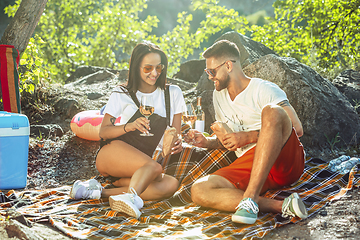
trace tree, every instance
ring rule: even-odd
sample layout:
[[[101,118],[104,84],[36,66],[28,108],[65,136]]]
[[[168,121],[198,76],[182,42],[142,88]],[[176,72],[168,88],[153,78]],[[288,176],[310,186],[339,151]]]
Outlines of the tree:
[[[23,1],[18,0],[17,3],[20,5],[13,18],[7,27],[0,41],[0,44],[8,45],[12,45],[19,50],[20,57],[27,47],[30,39],[33,34],[35,29],[44,10],[47,0],[21,0]],[[0,100],[2,97],[1,90],[0,92]]]
[[[24,52],[29,42],[29,40],[33,34],[35,29],[44,10],[47,0],[22,0],[20,6],[15,15],[7,27],[0,41],[0,44],[12,45],[19,50],[21,56],[23,52]]]
[[[355,67],[360,58],[360,36],[359,32],[360,16],[360,0],[277,0],[274,4],[275,12],[276,16],[270,24],[263,27],[253,26],[252,30],[253,32],[252,36],[254,40],[259,41],[284,56],[293,57],[317,70],[321,73],[325,73],[334,70]]]

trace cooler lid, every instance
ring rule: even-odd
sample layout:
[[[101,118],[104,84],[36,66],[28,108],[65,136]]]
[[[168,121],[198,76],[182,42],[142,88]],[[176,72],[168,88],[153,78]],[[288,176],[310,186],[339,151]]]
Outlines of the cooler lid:
[[[3,111],[0,111],[0,128],[6,128],[17,129],[25,127],[29,127],[29,122],[27,116],[22,114],[12,113],[7,112]]]

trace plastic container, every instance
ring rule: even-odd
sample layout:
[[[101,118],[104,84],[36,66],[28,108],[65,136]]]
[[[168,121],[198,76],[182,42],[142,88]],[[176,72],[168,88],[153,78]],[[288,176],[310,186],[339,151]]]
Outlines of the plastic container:
[[[338,167],[341,163],[350,159],[350,156],[344,155],[343,155],[339,157],[330,161],[328,165],[328,168],[332,171],[334,171],[332,172],[339,170],[337,169]]]
[[[360,159],[355,157],[353,157],[348,160],[343,162],[338,165],[337,170],[340,174],[345,174],[351,171],[352,168],[358,164],[360,164]]]
[[[13,189],[24,188],[26,185],[27,176],[28,158],[29,140],[30,128],[28,119],[26,115],[0,111],[0,189]]]

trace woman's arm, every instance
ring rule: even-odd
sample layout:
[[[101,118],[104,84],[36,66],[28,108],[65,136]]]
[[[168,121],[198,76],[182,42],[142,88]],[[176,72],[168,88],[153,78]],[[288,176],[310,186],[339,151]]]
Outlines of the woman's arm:
[[[149,125],[149,120],[148,120],[144,117],[137,118],[134,122],[128,123],[121,125],[116,125],[115,127],[115,122],[116,118],[106,113],[104,116],[100,129],[99,136],[103,139],[110,139],[118,137],[126,133],[131,131],[135,131],[137,128],[140,132],[147,133],[150,126]]]

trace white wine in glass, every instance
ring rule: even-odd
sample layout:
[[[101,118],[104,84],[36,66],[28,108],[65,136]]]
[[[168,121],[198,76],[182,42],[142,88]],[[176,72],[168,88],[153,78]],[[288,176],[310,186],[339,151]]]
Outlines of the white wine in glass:
[[[190,128],[194,128],[194,124],[197,118],[195,112],[194,108],[192,104],[187,104],[186,106],[186,110],[187,111],[183,112],[182,117],[183,122],[188,124],[192,127]]]
[[[154,112],[154,105],[153,100],[151,96],[147,96],[145,95],[141,97],[140,109],[139,107],[139,109],[141,114],[148,119]],[[139,135],[144,136],[152,136],[155,135],[149,132],[150,133],[142,133]]]

